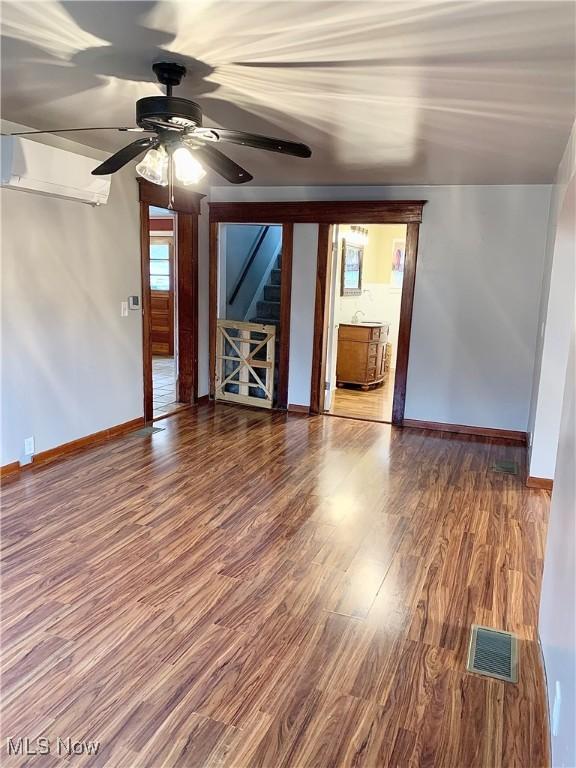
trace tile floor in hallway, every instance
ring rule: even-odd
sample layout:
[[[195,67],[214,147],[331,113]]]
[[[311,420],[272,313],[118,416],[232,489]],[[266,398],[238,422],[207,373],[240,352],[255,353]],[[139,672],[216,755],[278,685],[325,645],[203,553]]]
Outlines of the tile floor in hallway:
[[[176,382],[175,357],[154,357],[153,359],[153,414],[155,418],[168,414],[177,409],[178,404],[176,401]]]

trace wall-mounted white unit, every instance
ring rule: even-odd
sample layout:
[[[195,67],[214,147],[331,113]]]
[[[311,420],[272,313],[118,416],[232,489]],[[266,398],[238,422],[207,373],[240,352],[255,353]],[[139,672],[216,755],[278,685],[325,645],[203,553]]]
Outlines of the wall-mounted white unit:
[[[91,171],[98,165],[99,161],[65,150],[20,137],[10,136],[1,136],[1,184],[5,187],[44,195],[73,200],[94,205],[105,204],[108,199],[110,188],[110,176],[92,176]]]

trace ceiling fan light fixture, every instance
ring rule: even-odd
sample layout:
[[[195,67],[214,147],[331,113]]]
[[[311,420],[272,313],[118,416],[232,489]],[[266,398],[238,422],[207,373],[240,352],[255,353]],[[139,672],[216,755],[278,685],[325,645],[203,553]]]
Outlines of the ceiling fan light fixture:
[[[186,147],[180,146],[174,152],[172,156],[175,175],[179,182],[185,185],[197,184],[206,174],[205,170],[198,160],[194,156],[192,151]]]
[[[136,171],[140,176],[153,183],[162,186],[167,186],[168,182],[168,166],[169,158],[165,148],[161,146],[156,149],[152,149],[148,151],[140,163],[136,164]]]

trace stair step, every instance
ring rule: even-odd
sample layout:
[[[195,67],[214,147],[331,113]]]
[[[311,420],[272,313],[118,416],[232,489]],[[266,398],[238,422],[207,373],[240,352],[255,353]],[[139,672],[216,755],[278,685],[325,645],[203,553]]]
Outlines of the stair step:
[[[273,285],[280,285],[281,281],[281,269],[272,269],[270,275],[270,283]]]
[[[267,301],[272,301],[276,302],[280,301],[281,285],[271,285],[269,284],[264,287],[264,299]]]
[[[254,323],[266,325],[274,325],[278,329],[280,325],[280,320],[276,318],[273,318],[257,316],[250,318],[249,322]]]
[[[280,301],[257,301],[257,315],[260,317],[266,317],[270,318],[279,319],[280,317]]]

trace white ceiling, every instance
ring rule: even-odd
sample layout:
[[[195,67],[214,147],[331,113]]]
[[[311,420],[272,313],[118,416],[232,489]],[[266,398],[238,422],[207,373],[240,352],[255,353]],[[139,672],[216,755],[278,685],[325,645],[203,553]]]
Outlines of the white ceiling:
[[[254,184],[489,184],[544,183],[552,180],[575,117],[575,4],[571,1],[492,0],[453,2],[290,0],[197,0],[191,2],[2,2],[2,117],[37,128],[133,124],[135,99],[160,92],[150,69],[153,62],[173,58],[189,67],[189,75],[177,94],[200,102],[207,124],[298,139],[311,145],[313,158],[305,161],[238,147],[225,150],[255,176]],[[128,134],[108,133],[75,134],[69,137],[99,149],[113,150],[128,142]]]

